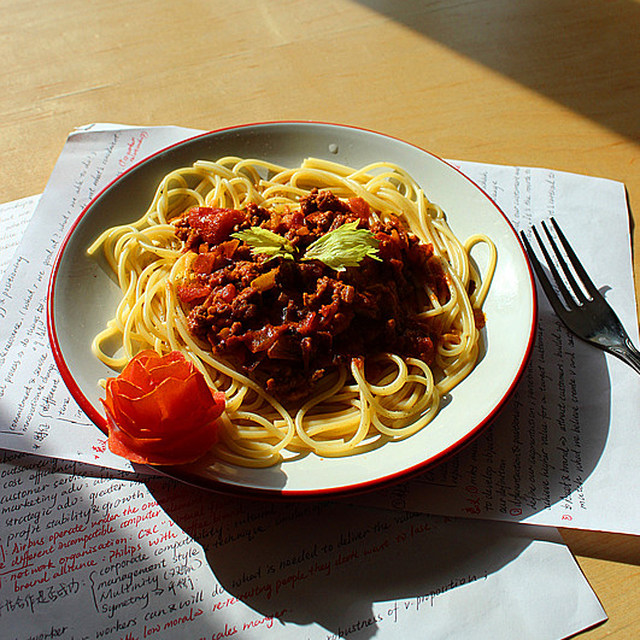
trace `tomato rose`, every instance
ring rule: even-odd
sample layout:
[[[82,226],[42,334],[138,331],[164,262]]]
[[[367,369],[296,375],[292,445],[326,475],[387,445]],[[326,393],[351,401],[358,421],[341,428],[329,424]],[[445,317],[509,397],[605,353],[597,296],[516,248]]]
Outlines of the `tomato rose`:
[[[136,355],[127,365],[117,378],[108,378],[106,385],[106,398],[103,402],[106,412],[109,435],[108,442],[110,451],[137,463],[164,465],[191,462],[202,456],[218,440],[218,426],[216,421],[224,409],[224,393],[211,391],[201,373],[180,353],[175,351],[162,356],[151,350],[145,350]]]

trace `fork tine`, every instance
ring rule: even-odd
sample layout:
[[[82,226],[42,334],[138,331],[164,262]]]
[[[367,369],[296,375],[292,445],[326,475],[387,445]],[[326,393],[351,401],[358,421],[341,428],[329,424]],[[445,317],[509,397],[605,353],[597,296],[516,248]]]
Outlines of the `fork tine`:
[[[563,287],[563,294],[567,300],[568,307],[574,306],[573,299],[570,297],[572,292],[577,301],[582,304],[588,303],[588,299],[584,294],[580,286],[576,281],[572,273],[568,267],[565,259],[548,227],[544,221],[541,222],[542,226],[549,243],[556,257],[556,261],[563,273],[569,285],[571,292],[567,289]],[[553,273],[557,283],[560,287],[559,281],[562,281],[555,267],[555,263],[549,259],[543,245],[542,248],[550,268]],[[564,242],[561,241],[564,248],[571,248],[565,238]],[[577,257],[573,254],[574,261],[569,257],[571,264],[575,267],[574,260],[577,261]],[[560,229],[555,223],[554,228],[556,232]]]
[[[591,297],[596,298],[601,295],[586,272],[555,219],[551,216],[550,221],[563,247],[570,262],[585,288]]]
[[[525,233],[521,230],[520,235],[535,273],[549,301],[557,315],[564,321],[567,313],[567,309],[559,298],[536,255]],[[537,235],[535,228],[532,227],[533,232]],[[537,242],[540,242],[539,237]]]
[[[557,269],[551,256],[536,227],[532,227],[533,233],[542,252],[548,268],[554,280],[555,284],[563,299],[565,308],[570,309],[575,308],[576,304]],[[553,296],[558,299],[558,295],[554,290]],[[545,291],[548,297],[550,295]],[[557,251],[556,247],[553,252]]]

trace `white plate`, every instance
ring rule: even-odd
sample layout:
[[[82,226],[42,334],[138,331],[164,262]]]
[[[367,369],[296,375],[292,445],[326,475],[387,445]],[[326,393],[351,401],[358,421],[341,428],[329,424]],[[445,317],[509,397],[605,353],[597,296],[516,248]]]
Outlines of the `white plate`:
[[[446,162],[410,144],[375,132],[350,127],[318,123],[281,122],[241,126],[208,133],[172,146],[149,157],[115,180],[86,207],[67,237],[55,264],[49,291],[48,318],[52,349],[63,378],[79,405],[104,432],[105,426],[97,380],[114,374],[90,354],[90,342],[113,314],[121,293],[100,263],[86,255],[86,248],[105,228],[137,219],[146,210],[159,181],[167,172],[200,159],[215,159],[227,155],[261,158],[287,166],[299,165],[306,156],[327,158],[356,168],[377,160],[392,161],[410,172],[431,199],[443,208],[453,230],[461,240],[481,232],[492,238],[498,249],[498,265],[485,306],[487,324],[484,334],[485,353],[473,372],[452,391],[450,399],[430,424],[407,440],[388,444],[372,452],[351,457],[327,459],[313,455],[269,469],[245,469],[222,463],[204,468],[198,464],[164,469],[169,475],[200,486],[221,491],[273,497],[324,497],[374,488],[418,472],[451,454],[478,433],[496,414],[514,388],[529,357],[534,335],[536,308],[535,290],[528,262],[514,230],[500,210],[483,191]]]

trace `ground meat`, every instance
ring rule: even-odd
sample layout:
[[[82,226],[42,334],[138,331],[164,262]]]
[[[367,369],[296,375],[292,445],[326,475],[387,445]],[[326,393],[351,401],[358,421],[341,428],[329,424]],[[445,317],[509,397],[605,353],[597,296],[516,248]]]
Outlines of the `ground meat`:
[[[448,295],[446,278],[431,246],[422,244],[406,230],[398,217],[382,221],[371,218],[368,204],[358,197],[344,202],[328,191],[314,191],[301,201],[299,210],[281,214],[252,205],[242,210],[195,207],[176,222],[176,233],[185,243],[185,250],[197,253],[190,272],[178,290],[179,298],[188,311],[188,326],[192,333],[210,344],[213,351],[230,362],[282,400],[295,400],[308,394],[310,388],[329,370],[352,359],[389,351],[433,361],[436,328],[416,317],[424,305],[424,282],[428,282],[444,302]],[[304,261],[254,254],[245,243],[231,237],[232,233],[258,225],[288,239],[300,255],[315,240],[330,231],[356,219],[362,228],[369,228],[379,243],[377,260],[366,257],[357,266],[338,272],[317,261]]]

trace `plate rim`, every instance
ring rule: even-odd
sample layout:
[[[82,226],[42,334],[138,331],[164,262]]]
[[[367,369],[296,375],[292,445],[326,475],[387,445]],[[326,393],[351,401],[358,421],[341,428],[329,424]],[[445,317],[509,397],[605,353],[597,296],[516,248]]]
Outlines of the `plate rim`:
[[[516,372],[507,388],[486,417],[449,446],[435,454],[401,470],[378,477],[340,486],[311,489],[263,488],[243,485],[201,476],[196,477],[186,469],[168,466],[144,465],[163,475],[199,488],[226,494],[261,499],[293,499],[297,500],[334,498],[377,490],[406,480],[436,464],[440,464],[474,440],[501,411],[519,383],[532,354],[537,327],[538,309],[537,293],[532,269],[519,236],[513,225],[501,208],[488,194],[458,168],[434,153],[404,139],[372,129],[355,125],[313,120],[270,120],[227,126],[199,133],[163,147],[141,159],[114,178],[91,198],[71,225],[60,245],[54,261],[47,288],[46,313],[47,332],[53,357],[65,385],[80,408],[104,435],[108,435],[106,419],[81,390],[66,361],[58,337],[55,321],[55,295],[58,273],[70,241],[79,225],[97,201],[119,181],[139,167],[176,147],[210,136],[232,131],[249,129],[264,126],[286,127],[293,125],[324,126],[372,134],[404,144],[430,156],[453,170],[479,192],[503,218],[515,239],[526,266],[531,293],[531,320],[525,349]]]

